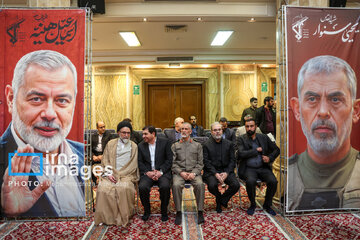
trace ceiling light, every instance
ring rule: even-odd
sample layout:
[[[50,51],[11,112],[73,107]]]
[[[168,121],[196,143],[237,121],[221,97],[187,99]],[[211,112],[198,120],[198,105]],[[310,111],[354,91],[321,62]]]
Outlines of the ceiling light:
[[[141,45],[135,33],[136,32],[119,32],[119,33],[121,36],[125,41],[128,45],[128,46],[132,47],[141,46]]]
[[[180,68],[181,67],[180,63],[169,63],[169,68]]]
[[[147,22],[147,18],[143,18],[143,21],[146,22]]]
[[[208,64],[202,64],[203,69],[204,68],[207,68],[211,66]]]
[[[216,35],[211,44],[211,46],[223,46],[224,44],[232,34],[234,32],[232,31],[218,31]]]
[[[250,23],[256,22],[255,17],[254,19],[253,17],[249,19],[248,22],[252,22]]]
[[[202,21],[202,19],[203,18],[199,17],[198,16],[197,21]]]

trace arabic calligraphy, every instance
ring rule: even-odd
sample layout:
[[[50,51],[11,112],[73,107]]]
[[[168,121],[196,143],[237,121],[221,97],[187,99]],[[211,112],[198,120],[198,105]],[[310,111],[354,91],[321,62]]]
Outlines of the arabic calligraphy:
[[[38,25],[34,29],[34,33],[29,38],[41,38],[33,41],[34,45],[46,43],[51,44],[62,45],[66,42],[71,42],[74,38],[76,34],[77,30],[77,21],[71,17],[61,20],[56,21],[58,22],[51,22],[47,24],[43,23],[47,16],[39,16],[33,17],[38,21],[39,21]]]
[[[23,18],[18,21],[14,23],[7,28],[7,34],[11,37],[10,40],[11,43],[14,44],[18,41],[18,29],[20,28],[20,24],[24,22],[26,20]]]
[[[357,20],[354,24],[350,22],[344,26],[340,27],[339,28],[337,22],[336,24],[337,19],[336,15],[328,14],[326,16],[320,19],[320,24],[319,22],[318,26],[313,34],[314,36],[318,35],[320,39],[322,36],[327,35],[336,35],[342,33],[342,42],[353,42],[355,34],[360,32],[358,25],[360,16],[359,16]]]

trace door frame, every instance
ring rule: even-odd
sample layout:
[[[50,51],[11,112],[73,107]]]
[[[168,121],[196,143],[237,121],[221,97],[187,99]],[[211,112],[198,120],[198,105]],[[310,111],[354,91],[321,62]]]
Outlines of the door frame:
[[[145,124],[148,125],[149,123],[149,103],[148,99],[149,95],[149,86],[160,85],[201,85],[202,103],[201,109],[202,108],[201,114],[202,122],[202,126],[207,126],[206,123],[206,117],[205,113],[206,99],[205,95],[206,91],[206,82],[207,78],[154,78],[148,79],[144,78],[143,80],[143,84],[145,92],[145,100],[144,98],[145,104],[144,103],[145,109]],[[190,121],[188,119],[184,119],[185,123],[186,122]]]

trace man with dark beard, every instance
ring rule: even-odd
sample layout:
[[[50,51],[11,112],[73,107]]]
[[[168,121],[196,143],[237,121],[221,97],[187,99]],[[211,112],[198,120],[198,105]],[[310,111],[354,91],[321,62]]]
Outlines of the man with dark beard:
[[[63,216],[85,216],[85,210],[83,181],[79,173],[84,163],[84,149],[83,144],[65,139],[71,130],[77,91],[77,73],[75,67],[67,57],[57,52],[48,50],[42,50],[28,53],[19,60],[15,68],[11,87],[7,85],[5,91],[8,109],[12,116],[12,122],[0,139],[0,158],[1,216],[44,216],[48,217]],[[77,174],[70,174],[74,169],[78,170]],[[9,167],[9,157],[11,162]]]
[[[332,209],[337,208],[360,208],[360,159],[359,152],[351,147],[350,138],[352,123],[358,122],[360,115],[360,99],[356,99],[356,89],[357,85],[355,73],[348,63],[341,59],[333,56],[324,55],[315,57],[307,61],[299,71],[297,88],[298,97],[291,98],[290,104],[296,118],[301,124],[302,130],[307,140],[307,150],[299,155],[296,154],[289,159],[288,172],[288,210]]]
[[[268,96],[264,98],[264,105],[257,109],[256,112],[256,124],[260,129],[262,133],[267,134],[271,133],[274,137],[275,139],[276,135],[276,114],[274,110],[273,109],[274,104],[274,100],[272,97]]]
[[[258,179],[266,183],[267,189],[263,207],[270,215],[276,215],[275,211],[271,208],[272,204],[272,199],[276,192],[278,182],[272,171],[271,165],[280,153],[280,149],[270,139],[267,135],[256,133],[256,125],[254,119],[247,119],[245,123],[246,134],[242,135],[237,139],[238,153],[240,164],[238,172],[241,179],[245,179],[247,193],[251,204],[247,211],[248,215],[253,215],[256,207],[255,197],[256,193],[256,185]]]

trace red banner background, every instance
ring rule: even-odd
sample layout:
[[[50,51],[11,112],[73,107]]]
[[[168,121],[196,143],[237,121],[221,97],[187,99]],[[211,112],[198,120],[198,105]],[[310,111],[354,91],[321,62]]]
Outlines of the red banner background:
[[[357,98],[360,98],[360,15],[360,9],[333,9],[329,8],[325,9],[317,8],[291,7],[287,7],[286,12],[287,63],[288,81],[288,100],[292,97],[297,97],[297,75],[302,65],[309,59],[319,55],[332,55],[338,57],[347,61],[354,70],[357,77]],[[299,154],[305,151],[307,142],[301,128],[300,122],[297,122],[289,105],[288,126],[288,145],[289,147],[288,156],[292,156],[295,152]],[[360,123],[353,124],[351,136],[351,144],[355,149],[360,150]]]
[[[57,51],[67,56],[73,63],[77,70],[77,86],[78,90],[72,128],[67,138],[76,141],[83,142],[83,122],[84,110],[83,106],[84,90],[84,62],[85,40],[85,10],[25,10],[5,9],[0,11],[0,29],[2,33],[0,36],[0,74],[1,78],[0,85],[0,136],[4,132],[11,121],[11,116],[8,112],[4,90],[6,85],[11,83],[15,66],[19,59],[24,55],[33,51],[44,49]]]

